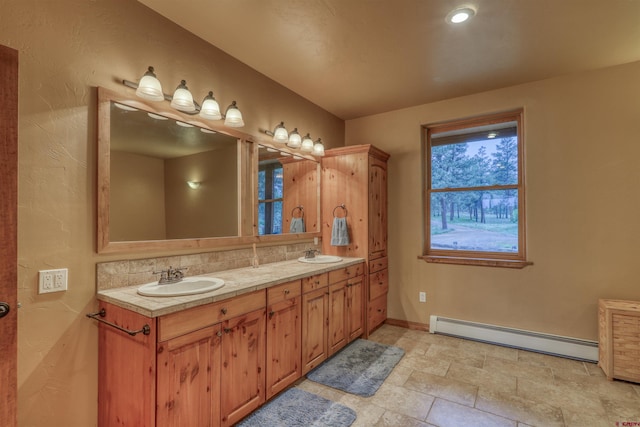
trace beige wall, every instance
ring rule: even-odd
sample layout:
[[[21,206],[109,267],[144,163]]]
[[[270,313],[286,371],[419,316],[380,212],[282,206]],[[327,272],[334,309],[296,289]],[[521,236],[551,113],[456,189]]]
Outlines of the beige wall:
[[[390,153],[389,170],[389,259],[390,276],[389,317],[428,324],[429,315],[438,315],[588,339],[597,340],[597,298],[617,298],[640,299],[640,280],[637,272],[640,238],[640,199],[637,185],[640,181],[640,62],[518,86],[349,121],[346,127],[346,144],[371,143]],[[525,142],[528,258],[535,264],[521,270],[480,267],[429,264],[417,258],[422,249],[421,125],[510,109],[525,107]],[[427,292],[427,304],[417,302],[419,291]]]
[[[257,136],[259,128],[271,128],[281,120],[322,138],[329,147],[343,145],[344,122],[214,48],[132,0],[0,0],[0,44],[19,50],[19,166],[18,293],[22,307],[19,311],[18,397],[19,426],[47,426],[86,427],[97,425],[97,325],[84,315],[96,309],[96,262],[147,257],[158,254],[96,255],[96,144],[97,86],[134,94],[119,83],[121,79],[137,80],[150,64],[154,66],[167,91],[171,91],[180,79],[186,79],[196,97],[201,99],[208,90],[214,90],[223,107],[236,100],[246,120],[245,132]],[[38,269],[69,268],[69,290],[64,293],[37,295]]]

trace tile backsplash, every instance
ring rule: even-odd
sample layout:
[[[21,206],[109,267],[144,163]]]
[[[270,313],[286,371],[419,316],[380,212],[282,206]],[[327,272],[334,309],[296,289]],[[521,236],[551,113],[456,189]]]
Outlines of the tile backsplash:
[[[251,266],[253,258],[253,248],[244,248],[232,250],[183,255],[168,256],[153,258],[106,262],[97,264],[97,291],[143,284],[158,280],[159,275],[152,272],[156,271],[165,270],[170,266],[174,268],[187,268],[184,275],[191,276]],[[302,256],[304,251],[309,248],[320,249],[322,245],[316,245],[308,242],[257,248],[259,263],[264,264],[294,259]]]

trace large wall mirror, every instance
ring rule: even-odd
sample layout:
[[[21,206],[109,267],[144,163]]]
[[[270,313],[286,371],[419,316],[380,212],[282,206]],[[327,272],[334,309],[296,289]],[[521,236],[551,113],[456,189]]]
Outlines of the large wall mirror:
[[[159,107],[103,88],[98,88],[98,234],[97,249],[99,253],[205,248],[240,245],[256,242],[283,242],[319,236],[319,164],[309,156],[294,157],[282,150],[258,148],[258,144],[249,141],[252,137],[221,125],[201,122],[197,117],[175,112],[162,102]],[[274,178],[280,181],[267,200],[264,195],[266,164],[270,164],[270,186]]]
[[[98,252],[104,252],[151,248],[165,249],[236,244],[252,241],[252,215],[241,215],[241,211],[251,211],[251,193],[242,182],[249,179],[251,164],[249,143],[236,136],[221,132],[188,117],[167,111],[159,111],[141,102],[127,100],[100,87],[99,91],[98,220]]]

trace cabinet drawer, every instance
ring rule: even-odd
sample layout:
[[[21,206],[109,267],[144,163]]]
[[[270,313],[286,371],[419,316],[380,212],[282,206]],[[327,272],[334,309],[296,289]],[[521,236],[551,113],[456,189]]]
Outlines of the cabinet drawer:
[[[387,316],[387,296],[386,294],[370,302],[368,310],[368,321],[367,328],[369,333],[378,326],[386,320]]]
[[[261,290],[225,300],[189,309],[163,316],[158,319],[158,341],[161,342],[222,321],[262,308],[266,307],[266,294],[265,290]]]
[[[302,279],[302,293],[307,293],[314,290],[328,286],[328,273],[323,273],[321,274],[315,275],[308,277]]]
[[[386,257],[382,257],[384,258],[380,258],[373,260],[369,260],[369,273],[373,273],[382,270],[387,269],[388,265],[388,258]]]
[[[329,283],[333,284],[334,283],[351,278],[364,274],[365,263],[354,265],[331,271],[328,273],[329,277]]]
[[[268,305],[276,304],[276,303],[299,296],[301,293],[301,280],[296,280],[279,285],[271,287],[267,289],[267,297]]]
[[[372,301],[380,296],[385,295],[388,291],[388,271],[389,270],[385,269],[369,275],[369,300]]]

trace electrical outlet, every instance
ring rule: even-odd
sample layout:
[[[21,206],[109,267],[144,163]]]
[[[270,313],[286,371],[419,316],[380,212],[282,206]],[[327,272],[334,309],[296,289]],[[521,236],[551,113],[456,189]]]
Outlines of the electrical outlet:
[[[38,294],[65,291],[69,288],[68,287],[67,279],[68,275],[68,269],[64,268],[65,269],[43,270],[39,270],[39,287]]]
[[[419,301],[423,303],[426,302],[426,292],[419,292]]]

